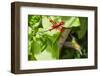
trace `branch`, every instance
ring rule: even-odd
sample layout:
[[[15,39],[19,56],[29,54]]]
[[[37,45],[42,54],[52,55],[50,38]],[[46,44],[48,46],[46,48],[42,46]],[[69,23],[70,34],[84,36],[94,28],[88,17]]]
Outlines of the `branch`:
[[[62,33],[58,42],[59,47],[60,51],[62,47],[63,47],[64,43],[68,36],[71,30],[72,29],[64,29],[66,30]]]

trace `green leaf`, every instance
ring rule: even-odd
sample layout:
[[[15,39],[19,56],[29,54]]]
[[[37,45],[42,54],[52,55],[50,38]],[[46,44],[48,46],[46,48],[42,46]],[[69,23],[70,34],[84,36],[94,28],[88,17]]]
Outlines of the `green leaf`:
[[[54,58],[59,59],[59,50],[58,43],[56,42],[52,44],[52,54]]]
[[[38,59],[36,60],[53,60],[57,59],[56,54],[58,53],[56,53],[54,48],[52,48],[52,41],[48,40],[47,43],[48,47],[47,45],[46,49],[43,49],[45,50],[40,53],[36,54],[35,53],[35,57]],[[55,55],[54,56],[54,54],[55,54]]]
[[[61,22],[62,21],[61,16],[51,16],[47,17],[57,22]]]
[[[56,33],[56,34],[51,35],[53,36],[47,35],[48,37],[52,42],[53,43],[57,42],[59,39],[60,33]]]
[[[34,37],[32,45],[32,52],[33,54],[37,54],[41,52],[40,49],[41,51],[41,45],[40,47],[41,43],[36,37]]]
[[[39,38],[37,42],[37,39],[34,39],[34,41],[32,45],[32,47],[33,53],[36,59],[39,60],[54,60],[59,58],[59,51],[57,42],[55,43],[53,43],[52,39],[49,39],[51,38],[45,35],[44,37],[40,39],[41,43],[41,44],[37,44],[39,43]],[[42,39],[47,39],[45,41]],[[42,46],[40,45],[42,44]]]
[[[79,39],[83,38],[86,33],[87,28],[88,26],[87,27],[88,23],[88,18],[86,17],[82,17],[78,18],[80,19],[80,24],[81,24],[79,28],[81,29],[77,32],[78,36]]]
[[[76,51],[76,54],[73,55],[75,55],[75,59],[77,59],[81,57],[79,52]]]
[[[46,16],[42,16],[42,20],[43,30],[46,30],[51,29],[51,26],[54,25],[50,22],[48,17]],[[47,31],[46,34],[52,36],[55,34],[60,33],[59,30],[53,29],[55,30],[49,31]],[[50,16],[50,18],[55,19],[58,17],[52,16]]]
[[[77,17],[64,17],[66,16],[62,17],[62,20],[65,22],[64,27],[67,28],[76,27],[80,26],[79,18]]]
[[[48,16],[42,16],[42,23],[43,27],[45,30],[49,29],[52,24],[50,23],[48,18],[46,17]]]
[[[32,54],[31,51],[31,47],[32,41],[29,41],[28,44],[28,54],[31,55]]]
[[[28,25],[34,29],[34,28],[38,27],[41,21],[41,16],[39,16],[29,15],[28,18]]]
[[[44,51],[39,54],[36,55],[37,60],[53,60],[55,58],[52,57],[52,53],[50,53],[50,51],[46,49]]]

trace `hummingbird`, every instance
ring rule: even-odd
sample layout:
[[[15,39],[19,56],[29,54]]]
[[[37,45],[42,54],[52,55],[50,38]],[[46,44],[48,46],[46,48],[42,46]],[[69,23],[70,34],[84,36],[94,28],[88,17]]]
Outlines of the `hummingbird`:
[[[81,47],[78,42],[77,42],[75,37],[71,35],[72,40],[70,41],[72,42],[66,42],[65,41],[64,46],[69,47],[74,49],[80,53],[81,56],[82,54]]]

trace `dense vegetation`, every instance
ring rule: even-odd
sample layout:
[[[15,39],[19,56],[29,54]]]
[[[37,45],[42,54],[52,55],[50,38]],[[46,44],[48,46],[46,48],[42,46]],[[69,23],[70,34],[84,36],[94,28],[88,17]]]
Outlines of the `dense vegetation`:
[[[28,15],[28,60],[50,60],[65,59],[69,59],[82,58],[86,58],[88,57],[87,53],[88,55],[87,38],[87,25],[88,27],[87,23],[88,19],[86,17],[82,17],[66,16],[49,16],[33,15]],[[49,19],[51,19],[57,23],[61,23],[59,22],[64,21],[64,25],[63,26],[64,32],[59,31],[58,29],[48,30],[49,29],[50,29],[53,24],[51,23]],[[62,37],[63,36],[65,37]]]

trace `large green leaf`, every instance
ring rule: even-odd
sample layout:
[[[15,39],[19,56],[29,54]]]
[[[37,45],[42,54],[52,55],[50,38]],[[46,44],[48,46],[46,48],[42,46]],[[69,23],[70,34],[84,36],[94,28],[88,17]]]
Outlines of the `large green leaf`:
[[[47,39],[45,44],[44,45],[47,45],[45,49],[42,49],[45,51],[41,51],[42,48],[40,46],[41,44],[36,43],[39,41],[37,41],[33,43],[33,48],[32,46],[34,55],[35,56],[37,60],[51,60],[58,59],[59,55],[59,50],[57,46],[57,43],[55,43],[53,44],[52,40],[48,38],[45,39]],[[48,44],[46,44],[46,43],[47,43]]]
[[[48,16],[42,16],[42,25],[44,30],[47,30],[51,29],[52,24],[53,25],[49,20],[49,18],[55,19],[58,18],[54,16],[50,16],[48,19]],[[47,31],[46,34],[52,36],[61,32],[57,31],[59,30],[53,29],[55,30]]]
[[[80,17],[79,20],[80,18],[80,22],[81,24],[79,28],[81,29],[77,32],[78,36],[79,39],[83,38],[86,33],[86,32],[88,25],[88,18],[86,17]]]
[[[68,17],[64,16],[63,18],[62,16],[62,20],[65,22],[64,27],[67,28],[76,27],[80,26],[80,22],[78,17]]]
[[[49,29],[52,24],[50,23],[48,18],[46,17],[48,16],[42,16],[42,23],[43,27],[45,30]]]

